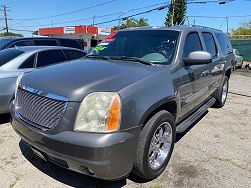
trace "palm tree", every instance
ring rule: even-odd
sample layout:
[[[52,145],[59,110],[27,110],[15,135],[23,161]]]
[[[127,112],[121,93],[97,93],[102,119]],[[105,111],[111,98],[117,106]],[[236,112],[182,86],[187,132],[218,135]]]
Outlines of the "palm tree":
[[[137,26],[140,27],[145,26],[149,26],[148,21],[148,20],[144,18],[140,18],[139,20],[136,20]]]
[[[120,26],[116,26],[113,28],[117,30],[120,29],[128,28],[137,27],[147,26],[149,25],[147,21],[148,21],[148,20],[144,18],[140,18],[139,20],[132,18],[128,18],[127,20],[126,18],[126,23],[125,23]]]

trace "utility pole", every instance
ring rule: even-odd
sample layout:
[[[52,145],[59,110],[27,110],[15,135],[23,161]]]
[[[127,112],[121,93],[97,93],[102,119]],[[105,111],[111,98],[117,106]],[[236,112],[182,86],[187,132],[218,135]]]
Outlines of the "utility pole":
[[[95,24],[95,16],[93,16],[93,22],[92,26],[96,25]]]
[[[229,26],[228,17],[226,17],[227,29],[227,35],[229,32]]]
[[[175,5],[175,0],[172,0],[172,27],[174,24],[174,19]]]
[[[53,29],[53,19],[51,19],[51,26]]]
[[[7,12],[11,10],[6,9],[9,7],[7,7],[4,5],[3,4],[2,9],[5,22],[5,27],[7,35],[9,33],[8,22]]]

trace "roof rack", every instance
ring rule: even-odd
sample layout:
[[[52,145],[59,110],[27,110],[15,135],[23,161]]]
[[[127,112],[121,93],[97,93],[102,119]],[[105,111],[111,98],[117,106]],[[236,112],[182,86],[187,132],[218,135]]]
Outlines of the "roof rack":
[[[217,31],[221,31],[222,32],[221,30],[209,27],[205,26],[197,25],[191,25],[189,26],[202,28],[209,29]]]

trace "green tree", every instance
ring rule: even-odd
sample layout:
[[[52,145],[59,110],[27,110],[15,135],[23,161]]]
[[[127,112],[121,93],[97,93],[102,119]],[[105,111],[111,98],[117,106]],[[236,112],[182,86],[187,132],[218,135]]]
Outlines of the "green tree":
[[[187,3],[186,0],[172,0],[172,3],[170,4],[168,12],[166,17],[165,24],[166,26],[170,26],[175,25],[184,24],[185,20],[187,7]]]
[[[139,18],[141,19],[137,20],[136,21],[138,27],[149,26],[148,21],[148,20],[144,18]]]
[[[10,32],[6,33],[8,32],[3,32],[5,33],[0,33],[0,37],[23,37],[23,35],[21,34],[14,33]]]
[[[147,19],[143,18],[137,19],[139,20],[132,18],[128,18],[127,20],[126,18],[126,23],[123,24],[119,26],[114,26],[114,29],[118,30],[120,29],[129,28],[136,27],[149,26],[148,21]]]
[[[232,30],[230,34],[230,38],[233,39],[250,39],[251,37],[251,25],[246,25],[248,24],[243,25],[242,23],[242,26],[238,27],[240,28],[234,29]],[[250,24],[250,22],[245,22],[248,23]]]

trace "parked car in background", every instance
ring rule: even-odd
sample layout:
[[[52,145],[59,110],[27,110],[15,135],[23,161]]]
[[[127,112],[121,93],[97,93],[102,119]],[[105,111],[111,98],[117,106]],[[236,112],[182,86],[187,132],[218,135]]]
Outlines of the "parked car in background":
[[[176,139],[176,133],[182,133],[192,125],[212,106],[219,108],[224,106],[228,93],[229,80],[231,73],[231,64],[234,60],[231,43],[226,34],[219,30],[194,26],[176,26],[172,27],[146,27],[121,30],[111,35],[97,46],[92,53],[87,55],[85,59],[49,67],[26,75],[20,76],[18,80],[15,100],[11,103],[12,125],[14,129],[38,156],[45,160],[51,161],[61,166],[90,176],[108,180],[112,180],[125,177],[131,172],[144,179],[151,180],[160,175],[165,169],[171,156]]]
[[[251,64],[247,64],[246,63],[245,68],[249,68],[251,71]]]
[[[14,96],[15,89],[17,77],[21,74],[27,72],[31,72],[37,69],[45,67],[54,64],[65,62],[71,60],[78,59],[83,57],[87,54],[84,51],[72,48],[62,47],[36,46],[31,47],[27,47],[13,48],[7,49],[0,51],[0,114],[7,113],[9,112],[9,103],[13,100]],[[38,83],[41,80],[37,80]]]
[[[243,58],[242,53],[241,55],[238,49],[233,49],[234,56],[235,60],[235,68],[241,68],[243,64]]]
[[[5,48],[10,48],[26,46],[61,46],[75,48],[79,49],[84,50],[83,46],[76,40],[72,39],[57,38],[39,37],[33,37],[27,38],[21,37],[23,38],[0,38],[0,50],[7,49]]]

